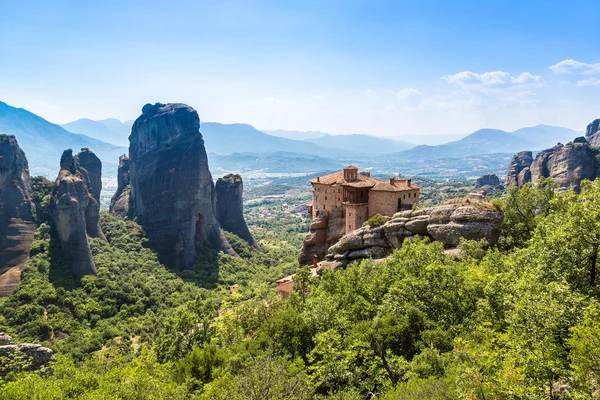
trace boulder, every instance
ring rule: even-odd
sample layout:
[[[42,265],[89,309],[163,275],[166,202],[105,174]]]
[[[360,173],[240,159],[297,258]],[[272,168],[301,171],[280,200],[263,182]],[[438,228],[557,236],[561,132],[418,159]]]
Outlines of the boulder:
[[[134,122],[129,140],[130,193],[129,202],[130,216],[137,219],[144,228],[152,246],[156,251],[161,261],[167,266],[181,270],[191,268],[197,257],[197,249],[204,244],[232,255],[236,254],[223,236],[217,217],[215,188],[208,165],[208,160],[202,136],[199,129],[200,125],[198,114],[194,109],[184,104],[167,104],[157,103],[144,105],[140,116]]]
[[[9,296],[20,283],[21,271],[29,255],[30,248],[33,241],[36,227],[32,211],[31,192],[31,181],[26,156],[13,135],[0,135],[0,297]]]
[[[463,223],[452,222],[445,224],[432,224],[427,227],[429,235],[435,240],[443,243],[446,248],[452,248],[458,246],[461,238],[469,240],[478,240],[485,239],[490,243],[497,243],[500,233],[499,225],[489,222],[467,222]]]
[[[99,217],[101,181],[101,162],[89,149],[83,149],[76,157],[69,148],[63,152],[60,163],[60,170],[52,193],[49,210],[69,268],[74,277],[78,279],[86,275],[95,274],[96,269],[89,246],[88,236],[106,240],[99,224]],[[81,154],[83,161],[79,158]]]
[[[414,235],[427,235],[427,227],[430,222],[430,215],[420,215],[414,218],[405,224],[405,229],[412,233]]]
[[[222,228],[230,232],[235,234],[253,246],[258,247],[246,224],[243,212],[243,182],[241,176],[236,174],[230,174],[218,179],[216,184],[217,204],[217,214],[218,220]]]
[[[48,365],[55,360],[52,350],[38,344],[22,343],[17,343],[13,342],[11,337],[1,332],[0,333],[0,376],[4,376],[11,372],[29,371],[38,370]]]
[[[303,243],[303,247],[299,256],[299,261],[300,265],[307,265],[312,264],[313,255],[317,255],[318,260],[324,260],[328,249],[344,236],[345,232],[345,221],[342,209],[336,209],[330,213],[325,211],[320,211],[318,216],[314,217],[311,222],[310,229]],[[326,233],[325,237],[319,234],[316,238],[315,234],[325,229]]]

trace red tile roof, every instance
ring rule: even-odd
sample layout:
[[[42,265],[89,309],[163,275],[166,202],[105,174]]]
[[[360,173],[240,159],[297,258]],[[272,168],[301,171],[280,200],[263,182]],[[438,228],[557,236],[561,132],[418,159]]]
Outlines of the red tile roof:
[[[360,174],[358,174],[356,179],[352,181],[346,181],[343,170],[329,175],[311,179],[310,184],[317,184],[332,185],[337,184],[343,186],[347,186],[359,188],[372,188],[372,190],[381,191],[406,191],[420,188],[419,186],[412,184],[409,187],[407,179],[394,178],[394,184],[392,185],[389,181],[387,182]]]

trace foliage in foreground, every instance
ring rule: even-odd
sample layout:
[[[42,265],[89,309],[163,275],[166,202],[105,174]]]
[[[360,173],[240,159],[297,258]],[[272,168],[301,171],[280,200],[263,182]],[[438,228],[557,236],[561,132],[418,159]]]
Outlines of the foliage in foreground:
[[[323,273],[320,279],[311,278],[304,267],[296,273],[295,291],[287,301],[280,300],[267,283],[231,293],[224,284],[209,292],[169,274],[174,283],[168,287],[156,286],[165,293],[157,299],[143,297],[139,315],[132,314],[130,302],[121,300],[130,290],[108,288],[101,275],[77,286],[58,285],[40,272],[38,256],[33,257],[28,276],[37,277],[21,286],[27,298],[18,292],[0,304],[3,328],[38,339],[49,329],[56,334],[56,307],[70,311],[82,332],[94,333],[107,320],[114,327],[125,321],[120,341],[107,333],[102,349],[84,347],[91,339],[82,333],[77,340],[55,338],[53,346],[60,354],[53,376],[25,373],[8,376],[1,385],[3,398],[74,398],[309,399],[318,398],[343,399],[591,399],[600,396],[600,305],[598,300],[597,259],[600,242],[600,183],[585,184],[580,195],[553,193],[547,181],[538,187],[528,186],[497,202],[505,210],[507,226],[499,245],[492,249],[479,242],[462,242],[463,257],[459,260],[444,256],[442,245],[421,240],[408,241],[385,263],[364,262],[341,271]],[[95,244],[95,258],[107,260],[101,267],[108,278],[126,279],[121,271],[134,264],[137,268],[158,268],[143,270],[148,277],[171,273],[154,264],[151,253],[139,264],[117,261],[132,254],[145,254],[144,248],[134,244],[144,240],[141,235],[127,244],[134,247],[133,253],[123,250],[109,237],[110,244]],[[73,304],[94,300],[105,311],[106,303],[97,291],[107,292],[116,309],[126,306],[127,313],[108,313],[107,319],[93,306],[87,314],[73,312],[65,299],[73,299]],[[57,267],[51,249],[41,251],[47,276]],[[52,324],[38,331],[37,314],[47,312]],[[133,340],[137,328],[149,330],[139,341]],[[75,355],[68,350],[77,343],[81,350]],[[57,292],[53,299],[44,293]],[[118,257],[108,257],[115,250]]]

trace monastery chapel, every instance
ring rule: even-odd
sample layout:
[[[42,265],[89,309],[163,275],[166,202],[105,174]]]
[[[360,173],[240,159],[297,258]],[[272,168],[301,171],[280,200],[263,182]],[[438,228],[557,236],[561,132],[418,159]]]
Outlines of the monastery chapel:
[[[311,220],[324,212],[329,213],[341,208],[345,217],[346,234],[361,227],[365,221],[377,214],[391,217],[397,212],[402,210],[411,209],[413,204],[419,200],[419,193],[420,187],[413,184],[410,179],[391,177],[388,182],[370,177],[370,172],[359,172],[357,167],[350,165],[341,171],[325,176],[320,176],[310,180],[313,188],[312,195],[312,203],[308,205]]]

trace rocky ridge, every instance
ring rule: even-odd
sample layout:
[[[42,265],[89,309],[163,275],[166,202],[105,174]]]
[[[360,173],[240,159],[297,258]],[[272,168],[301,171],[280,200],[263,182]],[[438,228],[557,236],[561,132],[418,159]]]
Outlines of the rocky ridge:
[[[222,234],[216,215],[216,197],[214,185],[208,166],[208,160],[202,136],[200,132],[200,121],[197,113],[193,108],[183,104],[167,104],[158,103],[144,105],[141,116],[134,122],[130,136],[129,159],[130,192],[129,197],[129,216],[137,219],[144,228],[154,249],[163,263],[172,268],[183,269],[191,268],[197,257],[197,247],[204,245],[208,245],[234,255],[235,253]]]
[[[71,149],[65,150],[60,161],[60,170],[53,189],[50,205],[50,213],[63,250],[69,268],[74,277],[78,279],[84,276],[96,273],[96,269],[91,253],[88,240],[88,236],[106,240],[99,224],[100,195],[101,187],[101,162],[91,150],[84,148],[78,155],[74,156]]]
[[[328,249],[325,261],[319,262],[319,268],[332,269],[345,266],[351,262],[367,258],[379,259],[388,256],[393,250],[401,247],[405,239],[410,239],[417,236],[426,237],[443,243],[445,248],[452,249],[457,247],[461,238],[472,240],[486,239],[491,246],[498,242],[503,217],[503,213],[487,202],[471,202],[466,200],[460,203],[398,212],[384,225],[376,227],[365,226],[346,235]]]
[[[0,331],[0,376],[3,376],[10,372],[16,372],[24,370],[37,370],[48,365],[51,362],[55,360],[52,350],[38,344],[24,343],[19,343],[13,342],[11,337]]]
[[[218,179],[215,186],[217,198],[217,216],[221,227],[225,230],[235,234],[253,246],[258,246],[250,232],[246,224],[243,213],[243,184],[242,177],[237,174],[228,174],[223,177]]]
[[[36,227],[32,213],[31,192],[31,181],[29,173],[27,158],[13,135],[0,135],[0,297],[10,295],[20,283],[21,269],[28,258]]]

